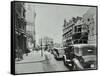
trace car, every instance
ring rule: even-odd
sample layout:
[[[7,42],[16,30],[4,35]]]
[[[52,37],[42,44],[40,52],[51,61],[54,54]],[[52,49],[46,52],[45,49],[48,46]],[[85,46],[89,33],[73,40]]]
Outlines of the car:
[[[74,64],[72,60],[74,55],[73,55],[72,51],[74,50],[71,50],[72,46],[66,46],[68,47],[64,48],[64,52],[63,59],[64,65],[68,67],[69,69],[73,69],[74,65],[73,67]]]
[[[80,54],[83,60],[84,60],[84,64],[82,64],[83,68],[86,69],[96,69],[97,67],[97,57],[96,59],[97,55],[97,49],[95,44],[73,44],[75,45],[70,45],[65,49],[65,53],[63,57],[63,61],[65,65],[66,65],[71,69],[76,70],[80,70],[76,64],[74,64],[73,59],[76,55],[78,57]]]
[[[54,48],[52,53],[54,56],[56,60],[62,60],[63,58],[64,52],[63,48]]]

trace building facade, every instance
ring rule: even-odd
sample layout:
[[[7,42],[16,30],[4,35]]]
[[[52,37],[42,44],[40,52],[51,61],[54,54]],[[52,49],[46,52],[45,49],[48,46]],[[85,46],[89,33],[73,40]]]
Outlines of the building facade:
[[[36,19],[35,7],[33,3],[25,3],[25,7],[26,11],[25,15],[26,17],[25,16],[26,22],[26,31],[30,36],[27,40],[27,44],[28,48],[34,49],[36,44],[35,33],[35,17]]]
[[[77,15],[76,19],[74,16],[71,20],[68,21],[70,22],[66,22],[66,20],[64,20],[63,33],[63,46],[67,46],[73,44],[79,44],[88,43],[88,26],[82,22],[84,22],[84,19],[82,17],[78,17]]]
[[[66,46],[72,44],[96,44],[97,39],[96,41],[97,35],[97,29],[96,16],[96,7],[94,8],[95,7],[90,7],[92,8],[88,9],[88,11],[85,11],[87,12],[83,14],[83,17],[79,17],[73,18],[68,22],[65,20],[64,19],[63,32],[63,46]]]
[[[88,44],[96,44],[97,30],[96,16],[96,7],[92,7],[83,15],[84,23],[84,24],[88,26],[89,31],[88,36]]]
[[[72,18],[71,21],[70,19],[68,23],[65,19],[64,21],[63,30],[63,46],[65,46],[69,45],[73,43],[72,39],[73,27],[74,26],[76,21],[75,22],[75,18]]]
[[[82,17],[77,17],[77,21],[73,27],[73,35],[72,36],[73,44],[81,44],[86,43],[87,45],[88,41],[88,29],[87,25],[86,25],[82,22],[84,21]]]
[[[24,54],[25,51],[26,49],[26,41],[27,37],[26,30],[26,25],[25,16],[25,12],[24,3],[20,2],[15,2],[17,3],[14,3],[13,7],[14,5],[13,13],[14,11],[14,20],[15,34],[15,49],[22,49]]]

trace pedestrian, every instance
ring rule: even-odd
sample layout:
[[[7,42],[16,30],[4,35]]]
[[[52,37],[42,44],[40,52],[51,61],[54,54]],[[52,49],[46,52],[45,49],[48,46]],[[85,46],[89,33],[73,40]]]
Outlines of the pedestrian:
[[[16,52],[16,59],[17,57],[19,62],[20,60],[20,51],[18,46],[15,52]]]
[[[49,60],[49,52],[46,50],[45,49],[44,55],[46,60]]]
[[[57,64],[55,58],[53,57],[55,56],[51,54],[49,49],[46,51],[45,52],[44,56],[45,54],[45,58],[48,64],[52,66],[54,69],[56,65]]]
[[[23,50],[21,49],[19,49],[20,57],[21,60],[23,60]]]
[[[18,48],[18,61],[23,60],[23,53],[22,49]]]
[[[18,58],[18,49],[19,48],[15,49],[15,59]]]

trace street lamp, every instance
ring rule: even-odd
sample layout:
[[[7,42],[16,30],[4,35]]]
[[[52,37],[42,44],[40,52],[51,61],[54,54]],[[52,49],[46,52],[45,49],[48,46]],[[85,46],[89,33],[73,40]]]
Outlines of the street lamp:
[[[42,37],[41,40],[41,56],[43,56],[42,45]]]

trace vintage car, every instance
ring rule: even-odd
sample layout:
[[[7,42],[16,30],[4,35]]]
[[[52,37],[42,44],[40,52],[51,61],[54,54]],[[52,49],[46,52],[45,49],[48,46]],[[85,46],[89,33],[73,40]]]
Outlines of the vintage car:
[[[66,46],[68,47],[64,48],[64,52],[63,59],[64,65],[68,67],[69,69],[73,69],[74,65],[73,67],[73,59],[72,61],[74,54],[73,56],[73,52],[72,48],[71,50],[72,46]]]
[[[63,48],[54,48],[52,53],[54,56],[56,60],[62,60],[63,58],[64,52]]]
[[[84,61],[84,65],[83,63],[82,66],[84,69],[81,70],[88,69],[97,69],[97,57],[96,59],[97,55],[97,50],[96,45],[92,44],[73,44],[75,45],[71,45],[67,47],[65,51],[65,55],[63,57],[64,64],[68,66],[70,69],[76,70],[80,70],[82,69],[78,68],[78,66],[74,63],[73,58],[75,58],[75,56],[78,56],[76,57],[81,56]]]

